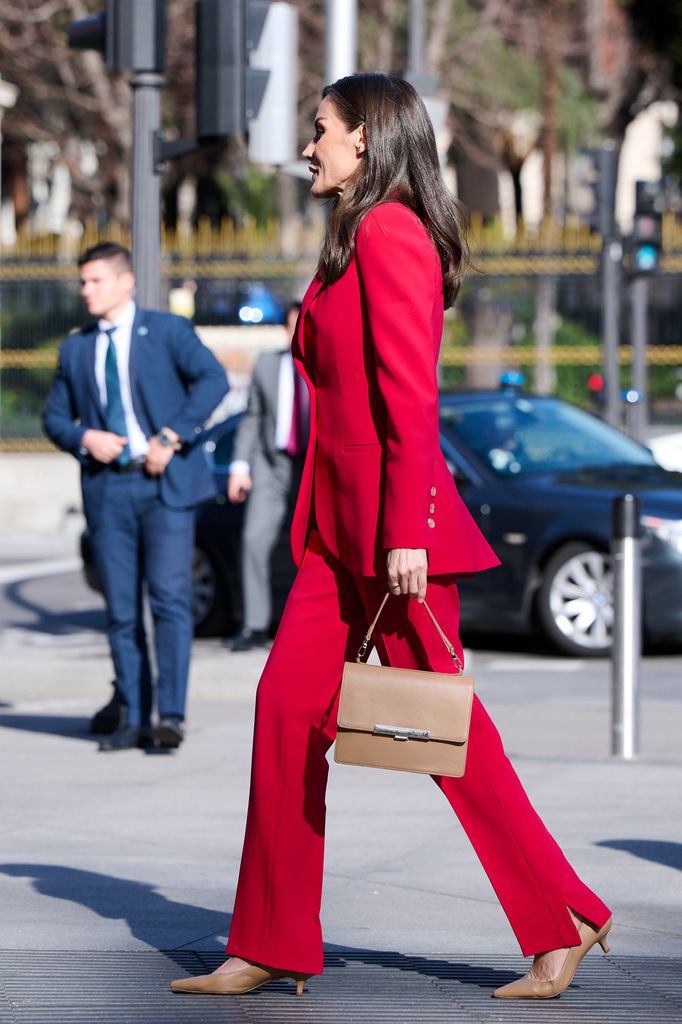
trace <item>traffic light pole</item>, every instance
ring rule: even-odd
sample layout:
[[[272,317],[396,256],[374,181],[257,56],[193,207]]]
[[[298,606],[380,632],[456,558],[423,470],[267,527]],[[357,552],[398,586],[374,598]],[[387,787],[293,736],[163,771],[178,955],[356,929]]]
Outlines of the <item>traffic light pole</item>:
[[[642,274],[636,274],[632,280],[630,287],[631,335],[632,357],[632,386],[638,395],[638,400],[633,409],[633,435],[640,443],[645,441],[648,424],[648,382],[646,352],[647,340],[648,278]]]
[[[74,48],[98,51],[105,56],[107,66],[117,71],[135,71],[132,80],[133,132],[131,186],[132,261],[136,277],[136,301],[151,309],[161,305],[161,199],[160,180],[164,162],[199,148],[197,140],[164,140],[160,127],[160,94],[165,82],[162,72],[165,66],[165,0],[107,0],[105,10],[70,23],[68,44]],[[267,68],[250,66],[250,53],[257,48],[271,0],[197,0],[197,133],[199,141],[242,132],[257,115],[270,74]],[[327,0],[335,9],[347,31],[344,37],[349,45],[354,40],[357,0]],[[344,68],[345,75],[355,68]]]
[[[141,307],[157,309],[161,304],[161,274],[160,257],[161,235],[161,207],[160,176],[155,161],[156,141],[160,128],[160,95],[165,81],[163,76],[155,72],[138,72],[131,81],[133,104],[132,180],[131,184],[132,198],[131,218],[132,228],[132,258],[136,281],[136,301]]]
[[[613,426],[620,425],[621,414],[619,350],[619,327],[622,245],[618,240],[606,238],[604,242],[602,253],[601,282],[602,300],[602,334],[605,387],[605,420]]]
[[[355,73],[357,65],[357,34],[358,0],[326,0],[325,65],[325,83],[330,84],[341,78]]]
[[[602,239],[601,268],[601,336],[603,348],[604,372],[604,415],[607,422],[614,426],[619,426],[621,417],[619,351],[619,322],[621,291],[621,277],[623,250],[618,235],[615,213],[619,152],[614,140],[606,140],[592,155],[597,175],[596,184],[596,226]]]

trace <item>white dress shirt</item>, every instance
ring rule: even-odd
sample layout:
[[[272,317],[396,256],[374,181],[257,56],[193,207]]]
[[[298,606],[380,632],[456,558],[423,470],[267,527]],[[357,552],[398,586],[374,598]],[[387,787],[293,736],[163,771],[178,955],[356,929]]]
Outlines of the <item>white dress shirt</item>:
[[[281,355],[278,385],[278,402],[275,435],[275,444],[278,450],[286,451],[291,431],[294,396],[295,378],[296,370],[294,366],[293,359],[290,352],[286,352]]]
[[[135,304],[132,300],[115,323],[102,319],[98,321],[99,332],[96,340],[95,363],[95,376],[102,404],[106,409],[107,397],[105,375],[105,364],[109,341],[109,337],[104,330],[114,327],[113,341],[115,345],[120,386],[131,458],[136,461],[145,457],[149,447],[149,443],[135,415],[132,400],[129,371],[129,360],[132,328],[136,309]]]

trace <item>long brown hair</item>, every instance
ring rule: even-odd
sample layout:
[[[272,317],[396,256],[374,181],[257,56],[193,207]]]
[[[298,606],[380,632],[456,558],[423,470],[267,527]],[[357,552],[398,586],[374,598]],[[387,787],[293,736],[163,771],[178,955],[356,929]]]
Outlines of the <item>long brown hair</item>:
[[[330,284],[339,279],[347,268],[353,252],[355,234],[362,218],[376,205],[388,201],[399,201],[412,209],[424,225],[438,252],[442,267],[444,303],[446,309],[454,303],[468,258],[463,215],[457,201],[448,191],[441,177],[433,128],[421,97],[410,84],[396,75],[373,72],[347,76],[324,88],[323,97],[331,100],[338,115],[350,131],[365,124],[366,151],[360,165],[340,195],[331,200],[326,233],[321,253],[320,270],[326,283]]]

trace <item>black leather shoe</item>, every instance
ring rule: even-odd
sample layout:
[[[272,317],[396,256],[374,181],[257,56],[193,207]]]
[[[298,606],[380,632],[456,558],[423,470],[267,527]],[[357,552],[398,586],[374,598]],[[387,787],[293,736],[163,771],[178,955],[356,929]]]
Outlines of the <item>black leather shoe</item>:
[[[109,735],[113,733],[123,724],[124,714],[124,707],[121,701],[117,690],[114,687],[114,692],[110,701],[104,706],[97,711],[91,719],[89,725],[89,732],[94,735]]]
[[[251,630],[245,626],[239,633],[225,641],[225,645],[233,652],[240,652],[266,646],[268,639],[268,633],[264,630]]]
[[[163,748],[174,749],[180,746],[184,738],[184,732],[182,720],[174,716],[167,716],[161,718],[155,730],[155,737],[157,745]]]
[[[144,726],[140,728],[139,746],[143,749],[152,748],[155,746],[155,730],[150,726]]]
[[[134,726],[121,726],[108,736],[104,737],[99,744],[99,751],[118,751],[139,748],[143,740],[141,728]]]

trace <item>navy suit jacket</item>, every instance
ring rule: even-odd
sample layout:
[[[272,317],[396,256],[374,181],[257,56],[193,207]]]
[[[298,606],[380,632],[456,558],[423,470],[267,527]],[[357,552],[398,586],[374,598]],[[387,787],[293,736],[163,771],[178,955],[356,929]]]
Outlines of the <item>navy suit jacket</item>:
[[[161,500],[170,508],[190,508],[216,492],[199,443],[204,423],[228,391],[227,375],[213,355],[199,340],[190,321],[170,313],[138,309],[132,326],[129,365],[130,384],[135,415],[148,438],[165,426],[177,432],[184,443],[181,451],[175,454],[159,480]],[[95,352],[98,326],[93,324],[67,338],[61,345],[58,367],[43,415],[43,425],[48,436],[62,450],[72,453],[81,462],[81,481],[85,516],[91,525],[96,524],[104,499],[104,485],[107,467],[82,452],[82,437],[87,429],[106,429],[105,409],[102,405],[95,375]]]

